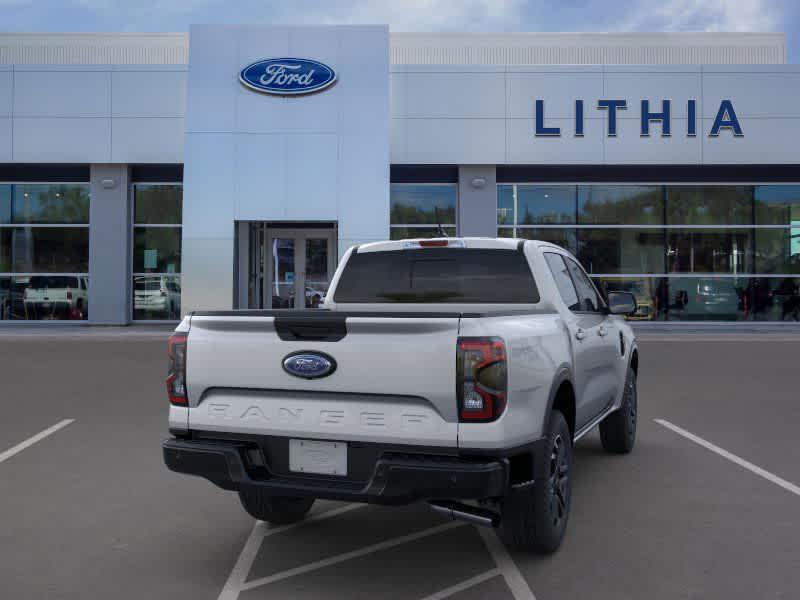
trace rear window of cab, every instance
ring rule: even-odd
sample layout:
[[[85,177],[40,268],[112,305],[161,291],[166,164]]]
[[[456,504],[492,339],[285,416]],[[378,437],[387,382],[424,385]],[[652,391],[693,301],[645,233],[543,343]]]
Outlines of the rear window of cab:
[[[526,258],[520,250],[460,248],[425,248],[351,254],[335,289],[334,301],[338,303],[465,303],[488,304],[530,304],[540,302],[539,292]]]

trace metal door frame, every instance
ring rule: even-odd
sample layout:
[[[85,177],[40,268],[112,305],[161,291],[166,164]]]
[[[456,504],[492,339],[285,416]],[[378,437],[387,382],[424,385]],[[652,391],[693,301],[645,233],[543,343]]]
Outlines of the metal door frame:
[[[291,228],[269,227],[266,223],[265,228],[264,243],[262,249],[265,268],[265,283],[263,287],[263,300],[265,308],[272,308],[273,272],[273,259],[271,250],[275,239],[294,239],[295,247],[294,262],[295,270],[294,287],[295,309],[305,309],[306,255],[306,241],[310,238],[323,238],[328,240],[328,269],[329,277],[333,276],[337,262],[336,256],[338,252],[337,240],[338,236],[336,228],[303,227]],[[298,305],[298,300],[302,300],[301,305]]]

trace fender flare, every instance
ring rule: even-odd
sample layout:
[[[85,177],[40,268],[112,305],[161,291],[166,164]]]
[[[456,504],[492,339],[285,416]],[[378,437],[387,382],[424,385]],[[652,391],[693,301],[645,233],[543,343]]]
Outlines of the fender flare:
[[[638,377],[638,364],[639,358],[638,345],[633,341],[629,350],[629,355],[627,363],[627,368],[630,369],[632,368],[634,356],[636,356],[637,362],[637,367],[634,371]]]
[[[571,370],[569,366],[565,364],[561,364],[557,369],[552,381],[548,397],[548,402],[545,414],[545,422],[544,427],[546,427],[551,415],[555,398],[560,387],[564,382],[568,382],[572,385],[574,391],[574,383]]]

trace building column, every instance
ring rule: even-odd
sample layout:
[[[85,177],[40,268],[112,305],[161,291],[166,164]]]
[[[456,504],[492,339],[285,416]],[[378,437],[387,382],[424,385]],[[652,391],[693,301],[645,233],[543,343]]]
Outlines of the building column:
[[[241,309],[248,308],[249,298],[249,279],[251,264],[249,237],[250,229],[250,223],[246,221],[241,221],[236,223],[236,231],[235,236],[236,246],[234,256],[234,276],[236,280],[236,290],[233,307],[235,309]]]
[[[94,324],[125,325],[130,323],[130,246],[131,226],[129,192],[129,171],[127,165],[93,164],[90,168],[90,237],[89,260],[89,305],[88,322]]]
[[[459,179],[458,224],[460,236],[497,237],[497,205],[496,168],[493,164],[485,166],[459,166]]]

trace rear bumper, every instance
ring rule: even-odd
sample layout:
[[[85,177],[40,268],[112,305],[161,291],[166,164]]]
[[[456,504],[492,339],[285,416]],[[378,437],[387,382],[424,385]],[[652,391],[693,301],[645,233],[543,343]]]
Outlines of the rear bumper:
[[[479,499],[503,496],[509,487],[510,461],[503,457],[473,457],[385,452],[376,460],[368,481],[356,481],[323,476],[317,477],[303,475],[273,474],[266,468],[249,468],[246,455],[247,443],[227,440],[195,440],[171,439],[162,444],[165,465],[172,471],[200,476],[225,489],[236,490],[243,485],[260,487],[275,495],[311,497],[338,500],[384,504],[406,504],[419,500],[442,499],[462,500]]]

